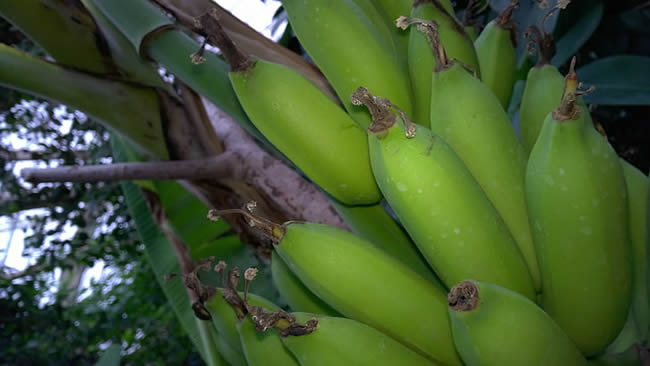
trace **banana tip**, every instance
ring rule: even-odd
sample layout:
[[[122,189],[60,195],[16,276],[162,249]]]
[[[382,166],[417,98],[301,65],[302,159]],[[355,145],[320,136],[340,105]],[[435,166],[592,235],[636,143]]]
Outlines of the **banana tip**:
[[[451,309],[458,312],[471,311],[477,307],[479,302],[479,290],[475,283],[471,281],[463,281],[451,289],[448,295],[448,304]]]

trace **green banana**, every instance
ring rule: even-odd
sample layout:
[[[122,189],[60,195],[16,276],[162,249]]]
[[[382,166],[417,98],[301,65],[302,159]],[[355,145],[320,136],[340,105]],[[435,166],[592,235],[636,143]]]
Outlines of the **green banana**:
[[[234,366],[248,366],[247,362],[244,355],[231,346],[229,342],[225,338],[225,337],[218,333],[216,334],[215,345],[221,356],[227,361],[229,365]]]
[[[532,26],[527,32],[537,38],[538,58],[537,64],[528,71],[526,82],[520,105],[519,121],[521,140],[527,156],[529,155],[536,141],[542,126],[546,117],[561,101],[564,88],[564,78],[560,73],[557,68],[549,63],[553,55],[552,40],[549,35],[543,33],[536,27]]]
[[[243,357],[244,351],[242,347],[237,329],[238,317],[230,304],[226,301],[222,295],[222,289],[217,289],[217,293],[208,300],[205,305],[212,317],[212,321],[219,334],[229,346]],[[273,310],[278,310],[277,306],[264,298],[253,294],[248,294],[248,300],[251,304],[264,307]]]
[[[628,197],[627,202],[630,241],[632,245],[633,283],[633,292],[632,303],[625,326],[614,342],[606,349],[610,353],[621,353],[635,344],[641,344],[648,338],[649,313],[648,275],[647,271],[648,257],[646,242],[646,209],[648,178],[639,170],[625,160],[620,159],[621,165],[623,169]]]
[[[517,138],[507,115],[497,99],[488,87],[457,63],[447,58],[445,49],[441,43],[434,26],[417,28],[427,32],[438,65],[432,76],[431,103],[431,131],[445,140],[461,159],[480,185],[505,222],[515,240],[532,276],[536,290],[540,289],[540,277],[528,219],[524,194],[525,154]],[[467,101],[463,107],[458,106],[459,101]]]
[[[498,17],[488,23],[475,41],[474,46],[477,54],[481,72],[481,79],[491,90],[500,102],[503,108],[507,108],[511,97],[517,71],[517,61],[514,43],[515,38],[514,31],[514,24],[511,19],[513,10],[518,6],[518,0],[512,0],[509,6],[506,7]],[[446,47],[446,42],[442,40],[443,43]]]
[[[383,250],[394,258],[404,263],[410,268],[428,280],[440,287],[440,289],[446,292],[448,290],[441,284],[439,279],[426,263],[420,252],[400,226],[380,204],[369,206],[345,206],[333,200],[331,202],[333,206],[346,223],[356,234],[369,241],[379,248]]]
[[[231,66],[230,79],[235,92],[244,110],[261,133],[294,163],[312,180],[335,198],[350,205],[377,203],[381,197],[370,168],[365,134],[350,117],[309,81],[295,71],[284,66],[260,60],[253,60],[242,54],[222,30],[217,21],[213,21],[213,34],[207,35],[220,49]]]
[[[394,54],[403,68],[403,72],[407,74],[407,64],[408,36],[404,34],[394,27],[394,21],[400,16],[405,16],[409,14],[412,2],[412,0],[382,0],[378,1],[372,0],[353,0],[360,8],[364,9],[364,13],[371,19],[375,17],[380,18],[372,23],[380,22],[381,24],[375,27],[388,29],[389,35],[387,40],[393,44],[394,50]]]
[[[515,365],[536,365],[561,366],[587,365],[587,362],[580,352],[558,325],[541,309],[533,302],[517,293],[493,284],[476,281],[464,281],[452,288],[448,296],[449,310],[454,340],[465,364],[469,366],[477,365],[492,366]]]
[[[419,19],[432,20],[436,22],[440,37],[446,46],[448,54],[473,68],[479,73],[479,62],[472,42],[465,32],[462,26],[453,16],[449,14],[439,0],[415,1],[411,13],[411,18],[399,18],[397,22],[398,27],[405,29]],[[412,114],[405,110],[406,114],[413,117],[415,122],[425,126],[429,126],[431,97],[431,76],[434,68],[438,67],[430,46],[425,36],[414,29],[410,29],[409,34],[408,60],[409,72],[414,95],[414,113]],[[393,101],[392,96],[367,84],[361,84],[378,95],[382,95]],[[397,105],[401,107],[400,103],[394,103]]]
[[[276,252],[272,252],[271,269],[273,281],[281,295],[287,302],[293,311],[306,312],[336,316],[340,316],[340,313],[333,309],[326,303],[315,295],[302,283],[298,277],[293,274]]]
[[[372,111],[373,121],[369,129],[369,144],[372,168],[382,193],[421,251],[441,279],[448,287],[466,278],[475,278],[496,283],[534,299],[535,291],[528,269],[508,229],[479,185],[460,159],[444,141],[424,127],[415,125],[390,112],[390,101],[372,96],[366,89],[360,88],[353,96],[355,103],[363,103]]]
[[[375,0],[374,2],[377,8],[384,18],[386,22],[393,31],[397,46],[398,55],[401,54],[405,60],[407,59],[409,39],[409,33],[407,32],[400,31],[393,26],[397,19],[402,16],[409,16],[414,3],[414,0]],[[453,6],[449,0],[439,0],[440,3],[447,12],[452,16],[454,16]],[[355,0],[355,2],[365,1],[369,0]]]
[[[300,366],[298,362],[289,350],[285,348],[279,334],[274,331],[269,331],[261,332],[256,329],[255,325],[251,319],[247,317],[237,324],[237,330],[239,334],[244,353],[249,366]]]
[[[374,23],[354,1],[350,0],[283,0],[282,3],[288,15],[291,26],[303,46],[330,82],[350,115],[363,128],[367,127],[371,120],[365,110],[352,106],[347,97],[360,85],[367,85],[394,99],[402,108],[410,113],[412,108],[411,92],[409,80],[395,54],[393,45],[376,32]]]
[[[650,263],[650,184],[648,185],[647,194],[645,214],[646,218],[646,251],[648,255],[647,258],[647,263]],[[648,290],[649,302],[650,304],[650,269],[647,269]],[[650,344],[650,340],[645,344]],[[650,183],[650,178],[648,181]]]
[[[444,292],[401,263],[363,239],[342,229],[314,223],[288,222],[282,225],[275,224],[239,209],[227,210],[214,210],[208,215],[212,219],[227,214],[244,214],[251,224],[263,231],[274,243],[274,249],[288,266],[311,291],[345,316],[373,327],[430,359],[452,365],[461,365],[453,344],[446,307],[446,297]]]
[[[388,336],[368,326],[353,320],[349,319],[316,315],[307,313],[294,313],[297,320],[304,322],[315,317],[318,321],[318,328],[311,334],[304,336],[282,338],[282,340],[300,362],[301,366],[317,366],[350,365],[364,366],[423,365],[431,366],[436,364],[399,343]]]
[[[478,37],[479,37],[479,33],[475,25],[465,25],[464,28],[465,33],[466,33],[472,42],[475,42]]]
[[[615,151],[593,127],[586,107],[576,101],[577,78],[572,66],[567,76],[564,96],[560,106],[548,115],[529,159],[526,177],[526,192],[529,212],[542,279],[542,306],[586,356],[592,356],[605,349],[616,337],[624,325],[631,301],[632,277],[626,202],[626,187],[621,165]]]

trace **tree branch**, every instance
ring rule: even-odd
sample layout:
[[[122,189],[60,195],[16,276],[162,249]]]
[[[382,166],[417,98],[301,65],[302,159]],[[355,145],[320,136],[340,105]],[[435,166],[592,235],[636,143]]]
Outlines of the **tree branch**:
[[[9,267],[4,267],[0,268],[0,278],[7,280],[13,280],[27,276],[32,275],[38,274],[40,272],[46,267],[44,263],[39,263],[30,266],[21,271],[17,271],[12,273],[5,273],[5,272],[10,272],[13,270]]]
[[[16,161],[39,160],[47,160],[62,159],[66,152],[56,152],[56,153],[41,151],[17,150],[12,151],[0,146],[0,159],[8,161]],[[91,156],[88,151],[70,151],[69,153],[73,154],[77,159],[83,160],[87,159]]]
[[[249,182],[255,187],[266,194],[277,207],[282,207],[287,217],[291,220],[301,220],[326,224],[350,230],[342,219],[331,205],[326,195],[313,184],[264,150],[230,117],[205,98],[202,99],[217,134],[224,144],[225,150],[232,153],[237,153],[243,161],[242,168],[244,180]]]
[[[51,182],[88,182],[134,180],[177,180],[181,179],[192,180],[206,180],[230,178],[237,178],[241,169],[237,163],[238,159],[234,153],[225,153],[214,157],[204,159],[171,161],[120,163],[101,165],[67,166],[52,168],[26,168],[21,171],[21,177],[25,180],[32,183]]]

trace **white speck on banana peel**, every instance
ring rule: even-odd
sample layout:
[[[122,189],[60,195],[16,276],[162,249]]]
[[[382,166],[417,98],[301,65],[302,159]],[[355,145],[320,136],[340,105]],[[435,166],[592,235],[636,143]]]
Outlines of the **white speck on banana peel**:
[[[404,184],[400,182],[401,183],[397,183],[397,187],[399,191],[404,192],[408,191],[408,187]]]

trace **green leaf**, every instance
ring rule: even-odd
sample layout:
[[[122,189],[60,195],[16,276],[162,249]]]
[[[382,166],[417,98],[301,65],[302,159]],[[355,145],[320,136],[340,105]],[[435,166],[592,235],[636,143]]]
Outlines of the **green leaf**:
[[[167,282],[163,281],[166,275],[180,272],[178,261],[169,241],[156,225],[152,217],[146,200],[138,186],[130,182],[122,182],[121,186],[130,212],[135,222],[138,233],[145,247],[145,253],[148,262],[151,266],[158,282],[182,326],[205,361],[212,365],[219,365],[215,356],[215,350],[206,348],[206,341],[200,329],[200,321],[194,314],[183,281],[177,279]],[[122,162],[127,160],[127,154],[120,147],[125,145],[125,141],[114,135],[112,139],[113,154],[116,160]]]
[[[92,24],[85,23],[89,20],[83,10],[68,8],[68,5],[60,2],[50,2],[46,5],[42,0],[23,0],[19,1],[0,1],[0,16],[4,17],[40,46],[60,64],[99,74],[111,72],[107,55],[103,54],[99,46],[99,41]]]
[[[620,14],[620,18],[625,27],[632,31],[640,33],[646,35],[650,35],[650,7],[640,8],[634,7],[630,9],[625,11]]]
[[[73,70],[40,59],[0,43],[0,85],[15,89],[56,101],[82,111],[95,119],[114,132],[118,132],[136,144],[140,150],[158,158],[167,159],[168,155],[160,117],[160,108],[158,98],[154,89],[137,87],[127,83],[100,77],[92,74]]]
[[[121,348],[119,344],[113,344],[105,350],[100,358],[94,366],[120,366],[121,354],[120,356]]]
[[[110,56],[112,60],[119,68],[121,73],[127,78],[132,81],[136,81],[145,85],[150,86],[164,90],[171,95],[176,95],[171,85],[164,82],[160,76],[155,65],[141,57],[129,41],[111,22],[96,5],[96,0],[80,0],[92,16],[95,22],[101,30],[106,44],[110,50]]]
[[[158,29],[172,24],[172,21],[161,11],[151,11],[154,6],[147,1],[119,0],[98,0],[94,2],[111,21],[125,36],[131,43],[135,50],[141,51],[142,42],[151,32]]]
[[[577,17],[577,21],[556,43],[556,53],[550,63],[559,67],[569,60],[591,36],[600,23],[603,15],[604,6],[602,1],[589,2],[589,7]]]
[[[577,70],[578,77],[587,87],[594,86],[596,90],[585,96],[585,102],[603,105],[650,105],[650,57],[624,55],[610,57],[598,60],[582,67]]]

